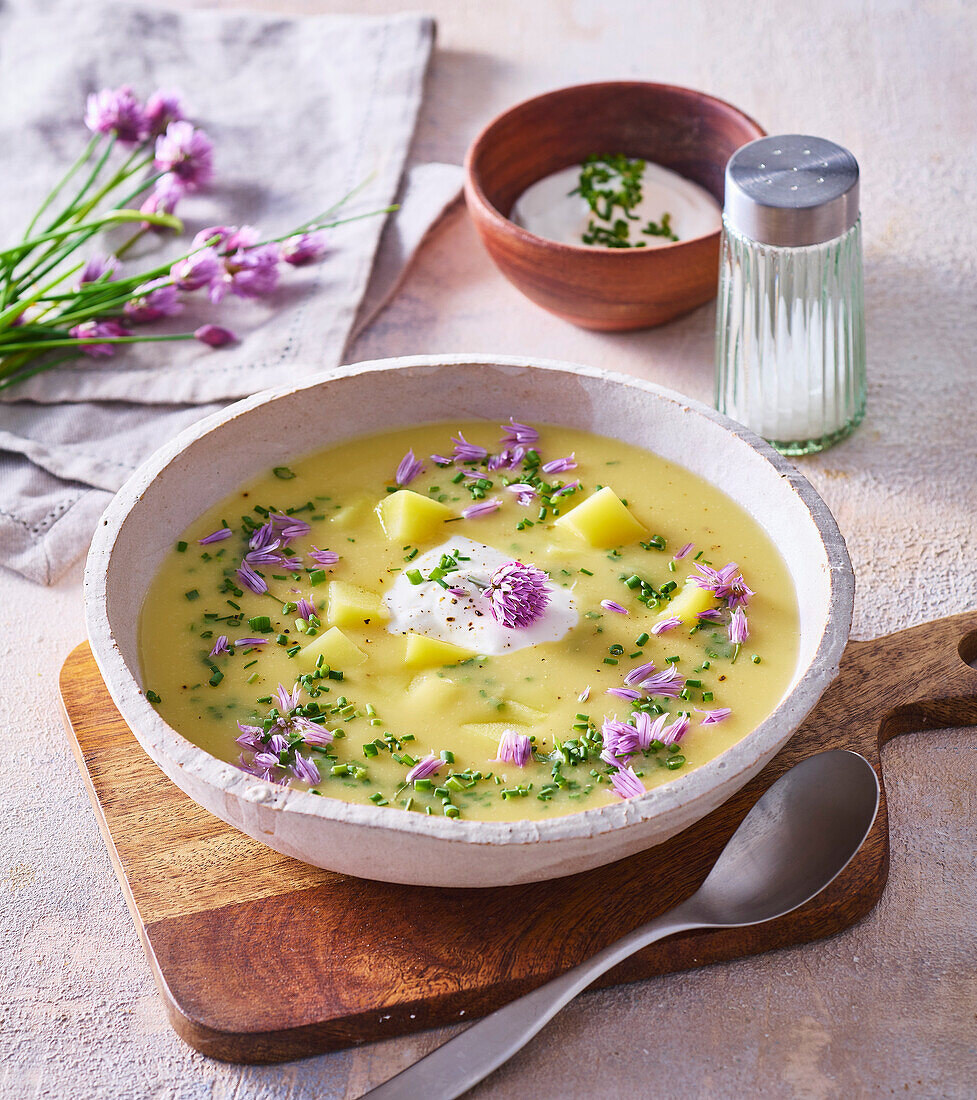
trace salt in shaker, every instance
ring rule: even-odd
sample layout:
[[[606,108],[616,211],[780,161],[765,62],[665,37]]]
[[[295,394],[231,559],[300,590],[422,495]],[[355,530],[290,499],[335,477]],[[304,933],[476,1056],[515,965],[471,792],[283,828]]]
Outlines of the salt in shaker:
[[[864,417],[866,395],[863,287],[859,208],[859,168],[851,152],[829,141],[806,135],[784,135],[756,140],[739,149],[728,162],[721,248],[716,348],[716,407],[767,439],[784,454],[798,455],[822,450],[850,434]]]

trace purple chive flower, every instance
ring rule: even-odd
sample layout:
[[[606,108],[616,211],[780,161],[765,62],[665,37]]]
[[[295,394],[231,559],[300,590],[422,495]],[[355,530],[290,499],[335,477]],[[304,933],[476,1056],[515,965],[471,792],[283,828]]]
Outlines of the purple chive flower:
[[[310,602],[304,598],[298,601],[296,611],[297,617],[301,619],[307,620],[316,614],[316,610]]]
[[[704,715],[701,721],[701,725],[708,725],[717,724],[728,718],[732,711],[728,708],[717,708],[713,710],[699,710],[698,712]]]
[[[126,317],[134,323],[144,323],[175,315],[182,311],[183,306],[178,299],[177,289],[168,278],[158,278],[136,288],[131,299],[125,303],[123,311]]]
[[[501,506],[501,502],[497,499],[489,499],[491,500],[480,501],[465,508],[461,513],[462,517],[466,519],[477,518],[481,516],[493,513]]]
[[[616,687],[605,690],[605,693],[628,701],[635,701],[641,698],[641,691],[628,688],[621,688]]]
[[[512,730],[505,730],[500,738],[497,755],[494,759],[497,762],[512,763],[520,767],[525,766],[531,758],[532,748],[530,738],[526,735],[520,734]]]
[[[314,785],[319,783],[321,778],[318,767],[313,760],[304,758],[301,754],[296,753],[295,759],[291,767],[291,771],[295,778],[310,785]]]
[[[334,740],[334,732],[303,716],[295,716],[290,719],[291,727],[301,733],[304,741],[309,745],[326,746]]]
[[[491,615],[500,623],[509,628],[523,628],[529,626],[542,616],[550,600],[548,584],[548,574],[535,566],[512,560],[501,565],[493,574],[485,594],[489,598]]]
[[[171,90],[157,90],[148,98],[145,109],[145,116],[150,133],[157,135],[163,133],[171,123],[183,120],[184,114],[180,94]]]
[[[84,267],[78,281],[78,286],[95,282],[101,280],[105,282],[112,281],[117,261],[116,256],[96,254],[89,258]]]
[[[330,550],[320,550],[314,546],[308,553],[308,557],[317,564],[324,567],[330,567],[336,565],[339,560],[339,556],[337,552]]]
[[[739,607],[745,607],[750,599],[755,593],[746,584],[741,574],[732,579],[729,585],[729,592],[726,598],[727,604],[731,609]]]
[[[670,616],[656,623],[649,628],[652,635],[657,635],[673,629],[677,626],[681,625],[682,619],[676,616]]]
[[[754,593],[747,586],[742,576],[737,572],[738,568],[736,563],[732,562],[718,570],[695,562],[695,567],[701,576],[694,576],[690,579],[703,588],[712,591],[717,599],[726,600],[730,608],[746,605],[749,599]]]
[[[669,718],[669,714],[663,714],[653,721],[648,713],[643,711],[637,711],[633,716],[638,735],[638,745],[640,749],[645,750],[649,749],[653,741],[661,739],[663,729]]]
[[[614,792],[624,800],[639,796],[645,793],[645,787],[632,768],[628,766],[622,766],[611,776],[611,782]]]
[[[466,440],[460,431],[458,437],[452,437],[452,441],[455,443],[454,454],[454,460],[460,462],[479,462],[487,458],[488,454],[487,450],[483,447],[472,444]]]
[[[395,475],[396,484],[402,487],[407,485],[423,472],[425,468],[422,462],[416,458],[412,448],[406,452],[398,465]]]
[[[115,338],[131,335],[131,331],[125,328],[115,321],[87,321],[73,327],[69,331],[70,336],[79,340],[92,340],[99,337]],[[81,347],[83,353],[94,358],[103,358],[112,356],[115,350],[114,345],[107,343],[89,343]]]
[[[213,348],[220,348],[237,341],[236,335],[229,329],[212,324],[205,324],[194,331],[194,338],[203,343]]]
[[[684,685],[684,679],[673,664],[667,669],[662,671],[641,682],[640,686],[648,695],[677,698]]]
[[[207,135],[187,121],[180,120],[169,123],[164,133],[156,139],[154,166],[156,170],[167,174],[187,192],[193,192],[209,184],[213,178],[213,146]]]
[[[650,676],[655,670],[655,663],[653,662],[647,662],[633,668],[625,677],[624,682],[627,686],[631,686],[644,680]]]
[[[145,110],[135,97],[129,84],[115,89],[104,89],[88,96],[84,121],[86,125],[93,133],[116,134],[119,141],[125,144],[135,144],[145,139],[149,132],[149,124]]]
[[[685,544],[674,556],[673,560],[678,561],[684,559],[694,548],[694,543],[689,542]]]
[[[521,483],[506,485],[507,491],[518,494],[517,498],[518,504],[526,506],[532,504],[537,496],[537,490],[528,484]]]
[[[289,745],[288,738],[279,733],[275,733],[269,739],[267,745],[267,751],[271,752],[278,756],[288,749]]]
[[[638,733],[634,726],[616,719],[605,718],[602,725],[603,745],[602,758],[612,764],[616,764],[619,758],[624,758],[634,753],[638,746]]]
[[[579,702],[585,702],[589,700],[591,691],[590,685],[587,685],[583,690],[577,697]]]
[[[721,612],[717,609],[708,609],[697,613],[697,618],[706,621],[718,621],[721,617]]]
[[[688,716],[682,715],[677,718],[671,725],[661,731],[659,738],[664,744],[669,745],[676,743],[688,732],[691,722]]]
[[[278,708],[282,714],[286,714],[295,709],[299,705],[300,687],[296,683],[291,690],[286,689],[284,685],[280,683],[276,691],[277,700],[279,705]]]
[[[575,453],[571,453],[569,456],[552,460],[542,465],[542,471],[548,474],[565,472],[575,469],[577,465],[575,458]]]
[[[157,179],[153,190],[140,206],[140,212],[147,215],[156,214],[172,214],[180,200],[184,197],[184,190],[178,184],[173,177],[167,175]],[[158,230],[162,227],[146,221],[142,227]]]
[[[629,614],[629,610],[613,600],[605,599],[600,602],[601,607],[606,610],[625,615]]]
[[[405,778],[405,783],[414,783],[418,780],[427,778],[434,774],[441,768],[444,763],[443,759],[431,753],[412,767],[408,772]]]
[[[503,446],[516,445],[525,447],[532,446],[539,441],[539,432],[530,426],[516,422],[511,416],[509,424],[500,426],[505,434],[501,442]]]
[[[234,644],[236,646],[251,646],[249,647],[259,646],[267,644],[267,638],[243,638],[235,640]]]
[[[281,513],[272,513],[269,518],[276,532],[282,540],[283,545],[295,538],[303,537],[311,532],[311,524],[299,518]]]
[[[228,644],[228,638],[224,635],[220,635],[217,639],[209,655],[212,657],[224,654],[231,652]]]
[[[446,456],[436,454],[432,454],[430,457],[435,464],[441,467],[446,467],[452,465],[453,459]]]
[[[279,765],[279,759],[277,755],[266,751],[260,751],[255,753],[254,758],[254,764],[270,771]]]
[[[277,540],[267,547],[259,549],[251,550],[246,554],[244,563],[250,566],[271,565],[281,564],[282,556],[278,551],[279,541]]]
[[[198,544],[203,545],[207,545],[222,541],[230,537],[233,533],[231,529],[227,527],[221,527],[210,534],[198,540]]]
[[[581,484],[579,480],[576,480],[563,486],[552,495],[551,499],[556,499],[572,492],[579,488]]]
[[[745,642],[749,636],[747,617],[742,608],[737,607],[732,614],[728,629],[730,642],[735,645],[739,645]]]
[[[519,444],[505,449],[498,453],[489,457],[487,465],[487,469],[492,471],[504,468],[509,469],[514,469],[521,464],[527,449]]]
[[[263,551],[269,549],[276,549],[280,545],[280,541],[277,536],[274,526],[270,521],[267,521],[251,534],[249,541],[249,546],[252,551]]]
[[[320,232],[312,232],[297,235],[290,238],[282,244],[280,251],[281,260],[293,266],[300,267],[313,263],[321,258],[327,250],[327,243],[324,235]]]
[[[208,247],[196,251],[173,264],[170,270],[170,278],[179,289],[186,291],[195,291],[209,284],[218,275],[220,268],[220,261],[216,250]]]
[[[259,726],[242,724],[239,720],[237,724],[241,735],[236,738],[236,743],[257,752],[262,743],[262,739],[264,735],[264,730]]]
[[[264,594],[268,589],[267,585],[263,578],[254,570],[246,559],[237,570],[236,574],[243,585],[256,594]]]
[[[279,276],[277,249],[272,245],[245,248],[240,248],[224,258],[223,268],[210,284],[210,300],[216,304],[220,303],[228,291],[243,299],[258,299],[270,295],[276,288]]]

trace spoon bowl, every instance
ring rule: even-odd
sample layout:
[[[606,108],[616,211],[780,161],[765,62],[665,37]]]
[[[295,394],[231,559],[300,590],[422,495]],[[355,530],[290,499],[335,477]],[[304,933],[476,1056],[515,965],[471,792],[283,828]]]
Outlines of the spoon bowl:
[[[735,927],[763,923],[786,914],[815,897],[841,873],[864,842],[879,809],[880,787],[875,771],[863,756],[847,750],[830,750],[805,759],[786,772],[758,800],[727,843],[703,884],[690,898],[614,942],[587,961],[488,1016],[366,1095],[362,1100],[409,1100],[420,1095],[429,1100],[454,1100],[521,1049],[566,1004],[601,975],[643,947],[678,932],[699,928]]]
[[[849,862],[866,837],[877,812],[880,786],[873,768],[859,754],[840,749],[805,758],[774,783],[748,813],[727,844],[694,898],[695,907],[705,922],[724,927],[760,923],[788,913],[821,892]]]

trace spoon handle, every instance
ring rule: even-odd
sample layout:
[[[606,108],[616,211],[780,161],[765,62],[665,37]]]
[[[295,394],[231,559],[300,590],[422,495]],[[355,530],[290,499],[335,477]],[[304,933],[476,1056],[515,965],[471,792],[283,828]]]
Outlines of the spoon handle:
[[[681,931],[708,926],[704,921],[695,918],[690,906],[685,902],[636,929],[577,966],[533,991],[495,1011],[395,1076],[364,1095],[361,1100],[417,1100],[453,1100],[509,1059],[546,1025],[565,1005],[603,973],[644,946]]]

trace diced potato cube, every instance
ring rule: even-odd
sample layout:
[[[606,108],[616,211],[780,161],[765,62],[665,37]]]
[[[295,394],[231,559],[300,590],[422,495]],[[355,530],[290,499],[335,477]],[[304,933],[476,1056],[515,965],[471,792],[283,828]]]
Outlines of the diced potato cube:
[[[508,729],[526,735],[530,734],[529,728],[516,722],[487,722],[466,724],[461,727],[463,733],[476,736],[482,739],[490,758],[494,757],[494,752],[497,748],[503,733]]]
[[[374,592],[354,584],[341,580],[331,580],[328,586],[328,597],[326,619],[328,624],[343,627],[363,627],[378,622],[384,622],[389,618],[389,614],[380,596]]]
[[[507,699],[502,713],[514,722],[529,725],[535,725],[546,717],[544,712],[518,702]]]
[[[410,668],[425,668],[457,664],[474,656],[472,652],[454,644],[413,633],[408,633],[404,662]]]
[[[372,506],[374,498],[363,495],[359,495],[347,501],[339,508],[334,511],[328,518],[330,523],[344,530],[357,526],[364,520]]]
[[[554,689],[545,673],[538,673],[529,680],[522,679],[506,685],[506,696],[508,700],[512,700],[541,714],[547,702],[552,699]]]
[[[333,626],[301,649],[295,658],[302,668],[309,669],[314,668],[317,657],[321,654],[325,664],[334,669],[342,670],[359,665],[367,660],[367,654],[352,642],[337,626]]]
[[[666,606],[657,616],[658,620],[674,617],[678,617],[685,624],[694,626],[699,613],[719,606],[718,602],[711,591],[703,588],[688,579],[683,588]]]
[[[596,548],[612,548],[631,542],[647,534],[647,530],[632,514],[611,487],[605,486],[573,509],[555,521],[555,525],[568,528]]]
[[[416,543],[430,540],[441,533],[445,521],[455,514],[444,504],[406,489],[401,489],[387,496],[378,503],[376,511],[388,540]]]
[[[410,683],[407,694],[409,698],[411,709],[431,717],[442,716],[450,713],[463,702],[464,693],[459,685],[447,678],[440,677],[433,673],[426,673],[415,677]]]

